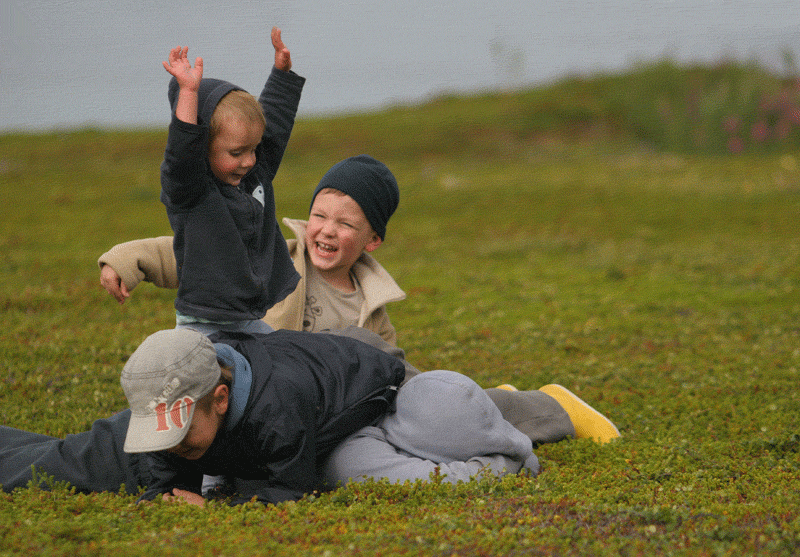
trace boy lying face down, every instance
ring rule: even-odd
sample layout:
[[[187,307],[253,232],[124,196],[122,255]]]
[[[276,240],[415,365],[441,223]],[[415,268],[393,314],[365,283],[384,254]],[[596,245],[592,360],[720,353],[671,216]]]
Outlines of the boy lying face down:
[[[90,430],[61,439],[0,426],[0,483],[6,492],[29,484],[32,467],[85,492],[126,490],[134,494],[145,488],[141,499],[179,498],[201,505],[204,500],[199,493],[203,473],[224,476],[233,505],[254,499],[267,504],[299,499],[307,493],[363,477],[371,469],[376,477],[405,478],[410,473],[427,480],[433,464],[455,479],[466,479],[489,466],[493,473],[515,473],[523,467],[538,473],[538,465],[528,438],[504,421],[483,391],[465,376],[452,372],[420,373],[401,359],[401,350],[387,346],[393,355],[346,335],[356,336],[379,346],[385,345],[378,336],[356,327],[338,334],[279,331],[269,334],[221,333],[210,338],[188,328],[160,331],[146,338],[125,365],[120,379],[131,409],[95,422]],[[443,447],[438,440],[447,438],[454,427],[463,427],[465,417],[477,426],[472,433],[463,432],[472,442],[462,447]],[[435,392],[458,396],[459,415],[439,412]],[[408,377],[409,394],[396,410],[393,406],[398,387]],[[431,413],[413,417],[429,403]],[[432,455],[430,447],[439,447],[441,455]],[[402,468],[404,477],[391,472]],[[373,435],[384,430],[389,436]],[[338,447],[335,459],[329,456]]]
[[[406,372],[402,361],[354,339],[334,335],[281,331],[266,335],[229,333],[211,339],[192,329],[170,329],[150,335],[131,356],[123,369],[121,382],[131,408],[109,418],[95,421],[90,431],[58,439],[6,427],[0,428],[0,483],[6,492],[26,485],[31,478],[31,466],[73,486],[80,492],[117,491],[124,485],[128,493],[138,493],[140,486],[145,487],[144,500],[164,494],[202,503],[199,492],[203,474],[225,475],[235,493],[233,504],[255,499],[265,503],[296,500],[322,486],[318,468],[336,445],[359,428],[376,422],[386,413]]]

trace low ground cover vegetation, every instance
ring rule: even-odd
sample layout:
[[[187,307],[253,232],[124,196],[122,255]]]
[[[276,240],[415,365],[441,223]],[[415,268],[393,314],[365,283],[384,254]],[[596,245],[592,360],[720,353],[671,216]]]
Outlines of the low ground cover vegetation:
[[[376,113],[299,121],[276,184],[277,215],[304,218],[311,190],[331,163],[364,151],[384,160],[399,178],[402,202],[376,255],[410,296],[388,309],[410,362],[423,369],[455,369],[488,386],[510,382],[523,389],[558,381],[616,421],[624,437],[606,446],[576,439],[537,448],[544,469],[539,477],[514,476],[450,486],[437,479],[398,486],[377,481],[269,508],[255,504],[232,508],[216,503],[205,509],[161,503],[135,506],[135,498],[117,494],[75,494],[65,485],[0,494],[0,555],[139,555],[193,553],[200,555],[748,555],[796,555],[800,550],[800,242],[800,150],[793,134],[777,135],[778,116],[768,120],[773,140],[760,142],[753,129],[766,100],[775,98],[790,121],[797,98],[791,75],[773,76],[754,67],[679,68],[668,63],[619,75],[567,81],[529,91],[458,98],[442,97],[418,107],[393,107]],[[56,436],[86,430],[93,420],[126,407],[118,376],[127,357],[150,332],[174,326],[173,293],[144,284],[120,307],[99,286],[96,257],[119,241],[171,233],[159,196],[158,169],[165,139],[164,131],[77,130],[0,136],[0,305],[4,321],[0,334],[0,423]],[[647,106],[645,85],[666,75],[670,84]],[[750,132],[734,150],[728,140],[747,123]],[[694,131],[657,131],[661,127],[703,123]],[[698,106],[695,120],[677,108]]]

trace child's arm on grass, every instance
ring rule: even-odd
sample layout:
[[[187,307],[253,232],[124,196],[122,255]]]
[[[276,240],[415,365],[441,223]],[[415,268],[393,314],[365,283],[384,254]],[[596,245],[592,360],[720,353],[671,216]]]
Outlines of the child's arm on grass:
[[[205,506],[205,499],[200,495],[191,491],[174,488],[171,493],[164,493],[162,497],[164,501],[180,501],[199,506]]]

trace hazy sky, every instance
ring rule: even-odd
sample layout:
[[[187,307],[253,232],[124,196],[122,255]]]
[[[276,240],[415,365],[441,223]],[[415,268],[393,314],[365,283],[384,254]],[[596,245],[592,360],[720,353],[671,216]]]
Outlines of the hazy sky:
[[[784,50],[800,51],[800,3],[795,0],[655,0],[638,2],[615,0],[527,0],[463,1],[397,0],[391,2],[327,0],[284,2],[245,0],[187,0],[178,5],[152,0],[5,0],[0,6],[0,129],[36,129],[84,125],[119,126],[165,125],[168,115],[166,92],[168,76],[161,66],[171,46],[189,45],[191,57],[204,56],[206,76],[227,79],[257,94],[274,59],[268,35],[273,24],[281,27],[297,72],[308,79],[301,104],[301,114],[359,110],[400,102],[417,102],[435,94],[542,83],[570,73],[620,69],[634,62],[668,55],[680,60],[714,60],[725,56],[757,58],[778,68]]]

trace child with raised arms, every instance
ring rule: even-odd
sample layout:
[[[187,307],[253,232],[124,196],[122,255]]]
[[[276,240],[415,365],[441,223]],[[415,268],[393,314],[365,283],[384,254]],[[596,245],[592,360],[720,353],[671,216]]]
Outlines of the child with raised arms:
[[[275,64],[258,100],[230,82],[205,78],[202,58],[196,58],[194,65],[188,60],[188,47],[173,48],[163,66],[172,77],[167,94],[173,111],[161,173],[161,197],[174,232],[173,248],[179,285],[175,304],[177,327],[190,326],[207,334],[222,329],[229,330],[270,332],[262,320],[267,310],[294,290],[299,279],[290,258],[276,219],[272,181],[276,174],[293,127],[304,79],[291,71],[291,56],[281,39],[280,29],[273,28],[271,36],[275,54]]]

